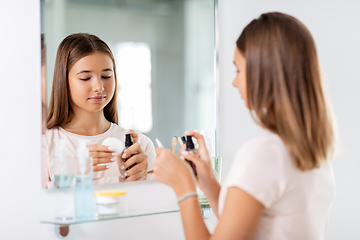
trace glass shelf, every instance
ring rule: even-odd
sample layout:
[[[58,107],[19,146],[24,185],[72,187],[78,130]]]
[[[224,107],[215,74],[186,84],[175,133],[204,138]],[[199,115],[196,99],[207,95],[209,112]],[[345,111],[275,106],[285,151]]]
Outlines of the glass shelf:
[[[66,225],[71,225],[90,222],[103,221],[117,219],[129,218],[147,216],[162,214],[179,212],[179,210],[174,210],[170,211],[155,212],[141,213],[124,214],[118,215],[111,215],[105,216],[107,215],[99,216],[96,215],[93,219],[76,219],[72,217],[59,217],[50,219],[42,220],[40,222],[45,224]]]
[[[130,218],[148,216],[157,215],[161,214],[176,213],[180,210],[159,211],[159,209],[152,209],[152,211],[147,210],[147,212],[142,209],[141,212],[135,211],[126,214],[122,213],[115,215],[97,215],[96,213],[94,219],[77,219],[73,217],[55,217],[39,221],[44,224],[51,224],[55,226],[55,230],[57,235],[62,238],[67,236],[69,232],[69,226],[72,225],[84,223],[88,223],[102,221]],[[200,202],[202,216],[205,219],[209,218],[211,214],[211,208],[207,202]]]
[[[45,224],[66,225],[71,225],[90,222],[103,221],[117,219],[129,218],[147,216],[162,214],[172,213],[179,212],[179,210],[172,210],[168,211],[164,211],[142,212],[135,212],[126,214],[108,215],[97,215],[96,213],[93,219],[76,219],[73,217],[57,217],[41,220],[40,222]],[[205,212],[212,210],[207,202],[205,202],[200,204],[204,219],[205,218],[207,218]]]

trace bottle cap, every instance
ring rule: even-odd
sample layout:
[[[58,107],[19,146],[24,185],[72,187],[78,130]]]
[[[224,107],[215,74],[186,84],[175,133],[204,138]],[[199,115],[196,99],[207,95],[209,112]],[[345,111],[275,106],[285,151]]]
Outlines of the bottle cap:
[[[195,147],[192,139],[192,136],[185,136],[187,137],[186,144],[186,148],[187,150],[192,149],[196,148]]]
[[[112,190],[114,191],[109,190],[107,191],[96,191],[95,194],[97,196],[103,196],[114,197],[124,195],[126,194],[126,191]]]
[[[131,134],[126,134],[125,141],[125,147],[127,148],[131,146],[132,144],[133,146],[133,142],[131,138]]]

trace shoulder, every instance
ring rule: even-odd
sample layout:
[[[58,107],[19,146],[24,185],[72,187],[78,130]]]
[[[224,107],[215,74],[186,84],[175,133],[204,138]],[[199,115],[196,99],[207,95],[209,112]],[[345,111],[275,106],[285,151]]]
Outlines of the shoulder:
[[[149,137],[142,133],[138,132],[137,132],[139,140],[140,145],[144,146],[146,148],[151,147],[149,148],[154,149],[154,147],[153,143]]]
[[[127,130],[114,123],[111,123],[111,127],[110,132],[114,133],[118,136],[124,136]],[[149,144],[152,144],[152,142],[149,137],[148,137],[142,133],[135,131],[135,132],[138,136],[138,140],[140,144],[145,146]]]
[[[286,183],[286,179],[284,169],[284,158],[281,151],[283,143],[277,135],[273,134],[268,134],[262,137],[253,139],[247,142],[238,150],[233,162],[232,167],[227,177],[225,184],[228,187],[235,186],[240,188],[250,194],[267,208],[271,206],[282,194]]]
[[[120,134],[124,135],[126,131],[126,130],[115,123],[111,123],[110,129],[108,131],[109,135],[110,134],[114,133],[118,135],[119,134]]]
[[[61,136],[59,127],[54,127],[50,129],[46,129],[44,133],[42,135],[42,145],[43,151],[47,152],[49,149],[53,148],[55,143],[54,140],[60,138]]]
[[[43,141],[44,139],[48,141],[54,139],[52,138],[56,138],[59,134],[60,128],[58,127],[54,127],[50,129],[46,129],[43,135],[42,134]]]
[[[267,159],[280,158],[285,148],[284,144],[278,135],[271,133],[269,133],[264,136],[252,139],[247,142],[241,147],[237,150],[236,158],[242,157],[240,158],[255,159]]]

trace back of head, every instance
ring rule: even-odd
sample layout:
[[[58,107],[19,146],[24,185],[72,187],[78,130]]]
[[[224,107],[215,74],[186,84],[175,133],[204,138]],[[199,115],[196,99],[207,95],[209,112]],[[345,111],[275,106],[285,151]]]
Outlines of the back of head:
[[[115,85],[116,83],[116,71],[115,60],[111,51],[107,44],[97,36],[85,33],[75,33],[77,34],[72,34],[63,39],[58,48],[55,62],[53,82],[47,120],[47,128],[49,129],[55,126],[61,126],[69,122],[72,117],[72,110],[70,102],[70,94],[68,78],[68,73],[73,65],[82,58],[98,51],[105,53],[111,58],[114,67]],[[111,122],[118,123],[118,116],[116,102],[116,87],[114,96],[104,109],[104,114],[107,120]]]
[[[273,12],[264,14],[252,21],[243,31],[237,41],[237,47],[246,59],[248,107],[252,110],[254,120],[263,127],[280,136],[286,145],[298,168],[302,170],[307,170],[319,167],[334,151],[334,133],[329,109],[323,87],[315,43],[308,29],[298,20],[291,16],[280,13]]]

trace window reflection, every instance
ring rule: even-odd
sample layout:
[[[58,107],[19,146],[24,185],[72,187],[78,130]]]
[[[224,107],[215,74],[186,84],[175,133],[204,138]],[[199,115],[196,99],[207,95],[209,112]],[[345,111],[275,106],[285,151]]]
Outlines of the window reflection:
[[[119,114],[121,126],[126,129],[133,129],[145,133],[150,132],[153,125],[151,95],[151,58],[150,47],[145,43],[125,42],[117,44],[116,49],[116,55],[118,83]]]

